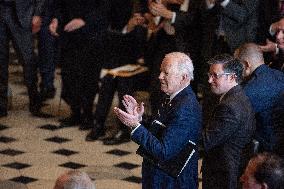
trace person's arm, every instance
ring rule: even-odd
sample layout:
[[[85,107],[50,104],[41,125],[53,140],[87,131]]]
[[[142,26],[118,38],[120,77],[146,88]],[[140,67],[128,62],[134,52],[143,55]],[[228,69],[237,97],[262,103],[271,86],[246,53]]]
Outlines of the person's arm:
[[[200,20],[201,15],[200,15],[202,7],[201,8],[202,2],[199,0],[190,0],[190,3],[189,8],[187,12],[179,11],[176,12],[176,16],[173,25],[175,28],[177,32],[182,31],[190,25],[192,25],[192,27],[195,27],[195,22],[200,22],[199,18]]]
[[[279,50],[276,43],[273,42],[268,39],[267,38],[266,43],[265,45],[261,45],[259,46],[263,52],[271,52],[277,54],[278,54]]]
[[[125,34],[133,31],[135,27],[139,25],[143,25],[145,21],[145,18],[139,13],[135,13],[132,18],[130,18],[126,26],[123,28],[122,33]]]
[[[278,21],[271,24],[269,29],[269,33],[273,36],[277,33],[278,30],[283,29],[284,29],[284,18],[283,18],[279,20]]]
[[[97,8],[92,9],[85,14],[82,19],[83,20],[85,21],[86,25],[93,24],[95,24],[96,31],[94,32],[99,32],[102,30],[107,29],[109,12],[110,10],[110,4],[108,0],[100,0],[98,4],[99,4]]]
[[[244,3],[240,4],[239,4],[231,0],[228,0],[230,1],[226,3],[226,6],[223,6],[222,5],[223,2],[225,2],[224,0],[221,4],[222,8],[223,7],[222,12],[222,14],[235,21],[239,23],[240,24],[245,24],[247,20],[254,12],[258,10],[258,0],[241,1]]]
[[[62,0],[57,0],[53,2],[54,8],[54,12],[53,17],[49,26],[50,33],[54,36],[58,37],[59,36],[58,29],[59,25],[62,25],[62,23],[63,9],[64,5]]]
[[[169,115],[168,120],[171,120],[166,124],[166,128],[161,138],[159,139],[155,136],[148,130],[142,125],[133,133],[131,137],[133,141],[140,145],[156,159],[160,161],[166,161],[170,159],[180,152],[184,147],[188,144],[189,140],[195,144],[200,126],[200,117],[189,107],[182,106],[181,108],[177,110],[173,113]],[[191,106],[190,104],[186,103],[187,106]]]
[[[40,29],[42,23],[42,19],[41,16],[43,11],[47,4],[47,1],[45,0],[34,0],[34,11],[32,21],[32,33],[37,33]]]
[[[46,8],[48,1],[49,0],[33,0],[34,2],[34,14],[32,15],[37,16],[41,16],[44,9],[45,8]]]
[[[173,16],[173,12],[170,10],[162,3],[151,2],[149,8],[150,12],[155,16],[159,16],[163,17],[168,20],[171,20]]]

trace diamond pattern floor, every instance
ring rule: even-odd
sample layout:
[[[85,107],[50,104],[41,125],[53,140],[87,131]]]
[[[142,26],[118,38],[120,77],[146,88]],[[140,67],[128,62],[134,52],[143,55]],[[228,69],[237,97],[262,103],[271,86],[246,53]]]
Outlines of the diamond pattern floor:
[[[8,116],[4,118],[0,118],[0,189],[43,189],[52,188],[57,177],[65,171],[71,169],[79,169],[87,172],[94,181],[97,189],[124,189],[126,188],[137,189],[141,188],[141,166],[142,160],[135,152],[138,146],[133,142],[117,145],[109,146],[103,145],[102,141],[86,142],[84,139],[88,131],[80,131],[78,127],[60,128],[58,119],[65,117],[70,114],[68,108],[64,102],[60,102],[59,96],[60,92],[60,77],[57,72],[55,84],[57,88],[57,94],[54,99],[47,101],[47,105],[43,107],[44,112],[51,114],[55,117],[47,119],[32,117],[27,109],[28,100],[26,95],[25,88],[22,81],[21,66],[15,65],[10,65],[10,71],[9,86],[13,94],[11,108]],[[111,113],[107,125],[114,130],[115,121]]]

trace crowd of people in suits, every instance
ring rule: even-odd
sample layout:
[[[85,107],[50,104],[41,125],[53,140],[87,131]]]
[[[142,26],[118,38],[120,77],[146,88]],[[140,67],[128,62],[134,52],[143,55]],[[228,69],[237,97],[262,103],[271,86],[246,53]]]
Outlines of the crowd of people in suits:
[[[82,130],[92,129],[86,137],[86,141],[94,141],[106,134],[105,124],[115,91],[118,91],[119,105],[115,110],[120,130],[118,134],[102,139],[105,145],[119,144],[133,140],[154,157],[155,160],[164,162],[170,160],[183,150],[189,140],[195,145],[204,151],[203,162],[203,188],[240,188],[239,179],[250,157],[257,152],[272,152],[283,158],[284,154],[283,106],[284,96],[284,1],[280,0],[142,0],[88,0],[84,1],[74,0],[38,0],[34,1],[14,0],[0,0],[0,117],[7,116],[9,41],[13,41],[23,65],[24,76],[29,98],[29,110],[33,116],[48,118],[49,115],[41,111],[42,102],[55,96],[54,73],[57,64],[61,66],[62,89],[61,97],[70,107],[71,113],[69,117],[59,120],[62,127],[78,126]],[[194,154],[178,178],[173,178],[144,157],[142,172],[143,188],[198,188],[197,169],[198,152]],[[108,74],[100,79],[101,68],[111,69],[128,64],[136,64],[139,58],[149,68],[149,72],[128,78],[118,77]],[[152,117],[142,119],[144,105],[137,102],[132,96],[135,90],[149,90]],[[36,59],[33,52],[33,36],[38,33],[39,53]],[[152,121],[165,128],[162,133],[151,129]],[[99,97],[94,114],[93,109],[94,100],[97,93]],[[165,94],[170,97],[170,102],[163,103]],[[264,182],[269,185],[266,180],[256,177],[257,182]],[[41,78],[38,86],[38,69]],[[202,104],[202,113],[198,104]]]

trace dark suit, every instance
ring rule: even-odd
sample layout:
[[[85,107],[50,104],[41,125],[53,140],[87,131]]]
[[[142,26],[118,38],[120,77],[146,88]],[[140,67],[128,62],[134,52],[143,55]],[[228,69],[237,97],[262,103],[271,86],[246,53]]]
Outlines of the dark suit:
[[[147,33],[147,29],[141,26],[136,26],[133,31],[125,34],[122,33],[123,28],[126,26],[131,16],[133,8],[133,2],[130,0],[112,0],[111,12],[110,27],[107,33],[105,56],[103,67],[107,69],[111,69],[128,64],[133,64],[137,63],[137,59],[142,57],[146,44]],[[94,117],[97,122],[103,127],[112,103],[113,98],[116,91],[118,92],[119,102],[120,103],[124,94],[129,94],[129,95],[133,94],[136,85],[140,85],[140,83],[134,81],[139,78],[141,79],[141,73],[137,78],[137,76],[128,78],[120,77],[115,77],[109,74],[102,78],[102,83],[100,89],[98,101],[95,112]],[[126,127],[120,123],[121,127],[119,128],[127,134],[129,139],[129,133]],[[98,130],[103,128],[95,128]],[[144,76],[146,74],[142,74]],[[121,107],[121,103],[119,106]]]
[[[216,32],[220,25],[220,20],[222,20],[222,28],[225,33],[226,42],[229,48],[227,52],[232,52],[242,44],[246,42],[255,42],[256,38],[258,22],[258,8],[259,0],[231,0],[225,8],[220,5],[216,5],[211,9],[207,9],[206,4],[202,13],[203,35],[203,48],[202,53],[205,61],[212,57],[221,52],[216,52],[216,46],[213,44],[216,43]],[[226,53],[225,51],[221,53]]]
[[[249,100],[240,86],[235,86],[227,92],[220,102],[215,108],[212,116],[208,124],[203,131],[203,141],[205,153],[202,165],[202,174],[203,182],[202,189],[236,189],[238,185],[239,177],[242,172],[241,169],[245,167],[246,159],[247,158],[244,152],[246,145],[248,145],[252,138],[254,131],[254,114]]]
[[[280,156],[280,157],[284,158],[284,118],[284,91],[273,109],[272,120],[272,127],[275,134],[275,144],[273,147],[273,152]]]
[[[180,11],[176,12],[177,14],[175,22],[173,25],[176,30],[176,42],[179,47],[177,50],[182,52],[189,53],[190,57],[192,60],[194,67],[194,81],[192,81],[191,85],[194,91],[197,92],[197,84],[200,84],[203,76],[202,63],[200,56],[202,45],[201,40],[202,36],[201,19],[201,9],[202,1],[198,0],[189,0],[189,6],[187,12]]]
[[[62,80],[63,84],[62,91],[62,97],[67,103],[71,107],[72,113],[79,117],[82,110],[83,112],[82,117],[88,122],[92,122],[92,113],[94,96],[98,90],[98,83],[99,75],[102,64],[105,37],[108,24],[108,14],[109,6],[108,1],[96,0],[89,0],[85,1],[77,0],[57,0],[55,7],[55,16],[59,21],[59,27],[58,31],[60,35],[59,41],[60,39],[61,54],[60,61],[62,68]],[[64,26],[74,18],[80,18],[86,22],[84,26],[71,32],[67,32],[63,31]]]
[[[275,142],[275,139],[272,127],[271,126],[272,109],[275,106],[284,90],[284,76],[283,72],[270,68],[266,65],[261,65],[253,72],[248,81],[243,83],[244,89],[252,104],[254,110],[256,114],[256,138],[260,143],[261,147],[261,151],[272,151],[273,146]]]
[[[260,0],[258,22],[259,22],[258,33],[258,42],[261,43],[266,43],[266,38],[271,39],[272,37],[269,32],[269,27],[270,29],[271,24],[279,20],[281,17],[279,10],[279,0]]]
[[[13,39],[15,45],[23,64],[24,76],[25,82],[28,89],[28,93],[30,102],[30,110],[33,111],[39,107],[39,97],[37,89],[37,78],[36,63],[34,59],[32,37],[32,33],[31,29],[32,25],[32,15],[40,15],[45,1],[19,0],[15,0],[17,1],[6,3],[0,0],[0,114],[7,112],[7,96],[8,74],[9,41]]]
[[[54,0],[46,0],[46,6],[43,12],[42,17],[42,25],[38,35],[38,65],[41,78],[40,89],[42,93],[45,91],[50,91],[55,90],[54,85],[54,77],[55,69],[57,64],[58,56],[58,52],[57,48],[58,46],[57,42],[57,38],[50,33],[49,29],[49,25],[54,15]]]
[[[200,2],[199,0],[189,0],[189,7],[187,12],[182,12],[179,5],[169,5],[168,8],[170,10],[176,12],[176,21],[172,25],[175,29],[175,35],[168,35],[162,27],[157,33],[153,34],[149,40],[148,46],[145,52],[145,61],[150,67],[150,72],[151,76],[150,79],[151,83],[150,88],[150,99],[152,110],[155,114],[160,104],[160,98],[161,94],[160,89],[160,84],[158,78],[160,71],[160,65],[165,55],[171,52],[175,52],[176,51],[190,53],[190,56],[193,60],[193,65],[198,59],[199,46],[198,39],[198,34],[201,34],[198,30],[198,9]]]
[[[31,22],[33,14],[34,15],[40,16],[43,10],[45,5],[45,1],[43,0],[31,0],[27,1],[23,0],[15,0],[16,10],[17,17],[19,21],[24,28],[30,28],[31,26]]]
[[[281,16],[279,8],[279,4],[280,0],[260,0],[259,10],[259,14],[258,18],[259,26],[257,32],[257,43],[262,44],[266,44],[266,39],[268,39],[272,41],[275,41],[275,35],[273,36],[272,37],[269,30],[272,23],[276,22],[281,19]],[[274,57],[273,53],[269,52],[268,53],[264,53],[265,61],[268,64],[272,67],[280,70],[283,63],[283,59],[279,59],[279,56]]]
[[[147,30],[140,26],[136,26],[132,32],[126,34],[118,33],[108,33],[107,48],[106,52],[108,56],[106,63],[103,68],[115,68],[123,65],[130,64],[135,64],[142,55],[146,41]],[[121,102],[123,95],[127,94],[131,95],[141,84],[136,81],[142,80],[147,75],[143,74],[139,74],[138,76],[130,77],[115,77],[108,74],[102,80],[102,84],[100,88],[98,103],[96,107],[94,118],[103,126],[105,122],[107,115],[112,103],[112,100],[116,91],[118,91],[119,102]],[[123,129],[127,128],[124,125],[122,128]]]
[[[179,153],[186,145],[189,140],[195,143],[197,143],[199,133],[201,126],[201,111],[195,95],[190,86],[188,86],[174,97],[168,106],[161,108],[160,115],[155,118],[166,126],[166,128],[159,139],[152,134],[144,125],[139,126],[132,134],[131,139],[138,144],[154,157],[160,161],[167,161]],[[198,154],[195,153],[179,177],[175,179],[164,172],[144,158],[143,160],[142,167],[142,189],[197,189],[198,187]]]

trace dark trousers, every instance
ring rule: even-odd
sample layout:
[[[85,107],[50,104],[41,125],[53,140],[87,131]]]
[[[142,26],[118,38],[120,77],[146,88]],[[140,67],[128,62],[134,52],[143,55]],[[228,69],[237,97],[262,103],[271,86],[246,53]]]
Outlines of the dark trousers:
[[[135,77],[125,77],[127,78],[119,77],[114,77],[111,75],[106,75],[102,80],[102,84],[100,90],[99,97],[94,116],[97,122],[104,126],[105,122],[111,106],[112,104],[113,98],[116,91],[118,92],[119,103],[119,107],[124,110],[124,108],[121,102],[125,94],[132,95],[135,89],[134,88],[134,81]],[[120,124],[120,129],[123,131],[127,131],[127,127]]]
[[[62,89],[62,97],[70,107],[73,114],[82,115],[84,119],[92,119],[92,115],[93,105],[94,98],[98,90],[98,84],[99,76],[101,68],[101,62],[100,58],[101,52],[100,48],[94,45],[96,41],[78,38],[77,36],[65,38],[63,41],[60,57],[61,61]]]
[[[24,78],[26,86],[27,86],[30,103],[30,107],[36,105],[39,101],[39,97],[37,89],[37,67],[34,58],[33,50],[32,35],[31,28],[23,28],[19,22],[16,14],[16,10],[14,5],[6,5],[0,4],[0,112],[7,112],[7,97],[8,75],[9,51],[9,41],[12,40],[17,51],[18,56],[22,61],[24,74]]]
[[[55,37],[50,34],[49,30],[49,26],[51,19],[51,17],[43,17],[43,21],[40,32],[39,33],[39,39],[38,37],[39,42],[38,46],[39,54],[38,65],[41,77],[41,83],[40,85],[41,89],[53,89],[54,87],[54,76],[56,65],[58,60],[57,41]]]

